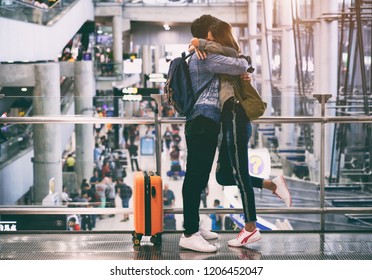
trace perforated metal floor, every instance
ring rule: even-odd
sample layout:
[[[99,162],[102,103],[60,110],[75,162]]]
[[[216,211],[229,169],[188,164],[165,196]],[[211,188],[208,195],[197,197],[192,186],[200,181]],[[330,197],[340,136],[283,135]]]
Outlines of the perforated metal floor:
[[[235,237],[236,233],[221,233],[218,240],[212,241],[218,248],[217,253],[199,253],[182,249],[178,245],[181,232],[167,232],[163,234],[161,246],[154,246],[147,237],[143,237],[140,247],[133,247],[131,232],[118,232],[102,233],[98,232],[60,233],[4,233],[0,233],[0,259],[5,260],[72,260],[76,259],[85,260],[127,260],[177,260],[181,259],[190,260],[227,260],[250,259],[277,260],[372,260],[372,232],[355,232],[344,233],[337,232],[321,233],[272,232],[262,232],[262,239],[258,242],[249,245],[249,248],[232,248],[227,245],[227,241]]]

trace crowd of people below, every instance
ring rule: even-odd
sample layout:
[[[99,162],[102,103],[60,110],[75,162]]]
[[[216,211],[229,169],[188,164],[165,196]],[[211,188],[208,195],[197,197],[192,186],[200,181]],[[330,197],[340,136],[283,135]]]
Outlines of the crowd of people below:
[[[122,131],[121,149],[115,149],[113,126],[109,124],[107,125],[100,124],[95,126],[94,130],[95,134],[95,146],[93,151],[94,161],[92,176],[83,180],[78,191],[69,194],[67,190],[72,188],[64,187],[63,200],[70,207],[95,207],[108,208],[112,207],[129,208],[129,201],[132,196],[133,191],[133,187],[124,182],[127,175],[127,168],[130,168],[132,172],[141,171],[139,156],[141,145],[140,137],[155,137],[155,129],[153,125],[147,125],[146,129],[136,124],[124,125]],[[175,163],[180,164],[180,150],[181,136],[179,135],[180,129],[179,125],[174,124],[166,128],[162,138],[162,151],[168,154],[172,165]],[[102,215],[77,215],[68,218],[69,229],[76,230],[78,224],[80,230],[93,230],[96,226],[96,220],[107,218]],[[65,159],[64,171],[69,172],[75,172],[75,161],[74,152],[70,151]],[[125,222],[129,220],[129,215],[125,213],[121,221]],[[103,117],[103,111],[98,111]],[[115,216],[109,214],[109,218]],[[175,222],[172,226],[175,230]]]

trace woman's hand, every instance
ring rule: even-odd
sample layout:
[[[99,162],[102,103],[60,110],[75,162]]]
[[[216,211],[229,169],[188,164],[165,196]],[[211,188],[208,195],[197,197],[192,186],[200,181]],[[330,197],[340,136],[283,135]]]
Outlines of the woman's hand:
[[[196,56],[197,54],[198,59],[205,59],[207,54],[206,53],[205,51],[201,51],[198,49],[199,45],[199,39],[197,38],[192,38],[190,42],[189,49],[188,48],[189,52],[195,50]]]
[[[188,48],[188,51],[189,53],[195,50],[196,50],[195,46],[194,46],[190,44]]]
[[[250,84],[252,81],[252,79],[250,73],[246,72],[240,76],[241,79],[249,82]]]
[[[198,58],[198,59],[202,59],[202,60],[206,58],[207,54],[205,51],[202,51],[198,49],[195,49],[196,54]]]
[[[196,48],[200,47],[199,46],[199,39],[194,37],[194,38],[191,39],[189,47],[190,45],[191,47],[191,45],[195,47]]]

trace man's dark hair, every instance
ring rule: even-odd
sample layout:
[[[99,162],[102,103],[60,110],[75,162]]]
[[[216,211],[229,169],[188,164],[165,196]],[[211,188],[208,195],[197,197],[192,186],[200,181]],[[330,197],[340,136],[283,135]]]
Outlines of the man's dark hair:
[[[193,37],[198,38],[206,39],[208,34],[209,28],[211,25],[221,20],[215,17],[208,14],[205,14],[194,20],[191,25],[191,32],[193,36]]]

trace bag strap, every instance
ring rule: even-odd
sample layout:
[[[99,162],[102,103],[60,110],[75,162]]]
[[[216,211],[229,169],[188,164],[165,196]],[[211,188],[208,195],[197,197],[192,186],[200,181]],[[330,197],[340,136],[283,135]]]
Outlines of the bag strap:
[[[186,55],[186,52],[182,52],[181,56],[183,60],[185,60],[191,57],[195,52],[195,51],[196,50],[192,51]],[[195,93],[198,96],[207,88],[212,81],[213,79],[212,80],[200,89],[199,90],[199,91]]]
[[[240,80],[239,83],[237,79],[233,79],[234,87],[234,95],[238,100],[241,103],[243,100],[241,95],[241,91],[242,89],[241,90]]]
[[[187,53],[187,56],[185,52],[182,52],[182,59],[186,60],[187,59],[191,57],[195,52],[195,51],[196,50],[192,51],[188,54]],[[212,80],[208,83],[197,92],[196,91],[196,95],[199,95],[208,87]]]
[[[186,52],[182,52],[181,56],[183,57],[181,58],[185,60],[192,56],[195,52],[196,51],[194,51],[190,52],[190,53],[186,55]]]

